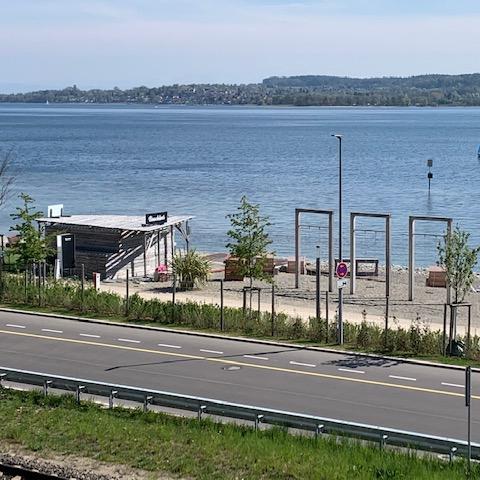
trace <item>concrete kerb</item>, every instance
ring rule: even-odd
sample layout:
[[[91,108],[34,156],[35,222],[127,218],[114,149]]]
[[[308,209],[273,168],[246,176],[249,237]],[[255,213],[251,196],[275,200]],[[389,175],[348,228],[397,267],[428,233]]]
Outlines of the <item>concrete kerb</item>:
[[[36,311],[16,309],[0,307],[0,312],[5,312],[64,319],[82,322],[89,323],[139,329],[186,335],[235,341],[239,342],[260,344],[286,348],[299,349],[335,354],[385,360],[422,366],[426,366],[454,370],[459,370],[464,371],[466,367],[413,359],[352,351],[290,343],[278,342],[270,340],[225,335],[189,330],[182,330],[171,328],[115,322],[106,320],[65,315],[53,313],[45,313]],[[471,371],[480,372],[480,368],[473,367]]]

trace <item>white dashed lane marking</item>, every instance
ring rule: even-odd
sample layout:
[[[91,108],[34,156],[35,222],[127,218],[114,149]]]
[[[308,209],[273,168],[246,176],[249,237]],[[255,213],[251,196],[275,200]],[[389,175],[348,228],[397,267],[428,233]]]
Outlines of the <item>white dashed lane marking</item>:
[[[303,363],[294,361],[290,361],[289,364],[293,365],[309,367],[316,367],[316,365],[314,364]]]
[[[347,372],[350,373],[365,374],[365,371],[352,369],[342,368],[338,368],[339,371]]]
[[[451,383],[441,382],[442,385],[447,386],[453,387],[462,388],[462,389],[466,387],[465,386],[460,384],[455,384]]]
[[[25,329],[26,327],[26,326],[14,324],[6,324],[7,327],[16,328]]]
[[[84,337],[93,338],[101,338],[100,335],[88,334],[80,333],[79,335]]]
[[[182,347],[180,346],[168,344],[158,344],[158,346],[168,348],[181,349]]]
[[[139,340],[135,340],[122,338],[118,338],[118,341],[130,343],[135,343],[137,344],[141,343]]]
[[[222,354],[225,352],[212,350],[204,349],[200,349],[201,352],[213,354]]]
[[[413,381],[417,381],[416,380],[415,378],[400,376],[393,375],[389,375],[390,378],[401,380]]]
[[[268,361],[270,359],[267,357],[260,356],[254,355],[243,355],[244,358],[257,359]]]
[[[60,334],[64,332],[60,330],[48,329],[40,329],[44,332],[54,333],[58,333]]]

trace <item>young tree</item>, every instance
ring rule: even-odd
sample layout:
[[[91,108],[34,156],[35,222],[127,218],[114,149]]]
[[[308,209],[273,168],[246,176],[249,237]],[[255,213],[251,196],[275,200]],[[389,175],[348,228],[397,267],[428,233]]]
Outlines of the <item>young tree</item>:
[[[473,270],[477,262],[480,247],[470,248],[468,242],[470,235],[468,232],[463,231],[456,227],[454,231],[449,235],[445,236],[443,242],[439,242],[437,247],[438,253],[438,265],[444,268],[446,272],[447,281],[455,293],[455,303],[459,303],[463,302],[466,294],[472,286],[475,279]]]
[[[13,252],[18,255],[18,260],[21,266],[25,266],[35,262],[44,261],[48,254],[49,250],[46,239],[41,236],[35,221],[42,216],[41,212],[37,211],[33,204],[35,200],[27,194],[23,193],[18,196],[24,204],[20,207],[16,207],[16,213],[11,214],[12,219],[19,222],[10,228],[10,230],[18,232],[20,239],[12,248]]]
[[[231,255],[238,258],[239,262],[239,274],[250,278],[250,288],[252,287],[254,279],[271,281],[271,278],[264,273],[264,267],[269,253],[274,253],[268,251],[267,247],[272,243],[266,230],[271,225],[268,218],[260,215],[259,206],[248,202],[246,196],[243,196],[236,213],[228,215],[231,224],[231,228],[227,233],[231,240],[226,246],[230,251]]]

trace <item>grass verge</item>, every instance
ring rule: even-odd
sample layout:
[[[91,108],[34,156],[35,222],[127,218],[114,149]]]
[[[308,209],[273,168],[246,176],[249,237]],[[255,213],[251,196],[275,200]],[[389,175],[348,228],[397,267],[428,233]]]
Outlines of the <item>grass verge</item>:
[[[344,480],[401,480],[465,479],[465,464],[461,460],[450,464],[434,458],[379,449],[349,440],[321,439],[293,436],[280,429],[255,432],[252,428],[176,417],[150,412],[146,413],[118,408],[109,411],[88,402],[77,405],[71,396],[50,396],[45,398],[39,392],[22,392],[0,389],[0,439],[20,444],[30,450],[43,453],[69,454],[122,464],[154,472],[164,472],[183,477],[206,479]],[[473,478],[480,474],[480,468],[474,464]]]

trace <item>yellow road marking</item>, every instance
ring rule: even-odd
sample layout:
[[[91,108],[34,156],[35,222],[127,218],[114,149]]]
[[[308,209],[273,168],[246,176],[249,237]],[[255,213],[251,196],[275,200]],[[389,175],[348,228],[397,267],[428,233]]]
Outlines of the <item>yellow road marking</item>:
[[[217,363],[241,366],[258,369],[303,375],[320,378],[324,378],[386,387],[391,388],[457,397],[464,397],[463,393],[452,392],[440,390],[407,385],[403,385],[373,380],[369,380],[329,374],[309,371],[304,371],[266,365],[261,365],[219,358],[171,352],[134,347],[82,340],[48,336],[21,332],[0,330],[0,333],[19,336],[35,338],[46,340],[94,346],[145,353],[183,358],[194,360],[202,360]],[[473,399],[480,400],[480,396],[471,395]]]

